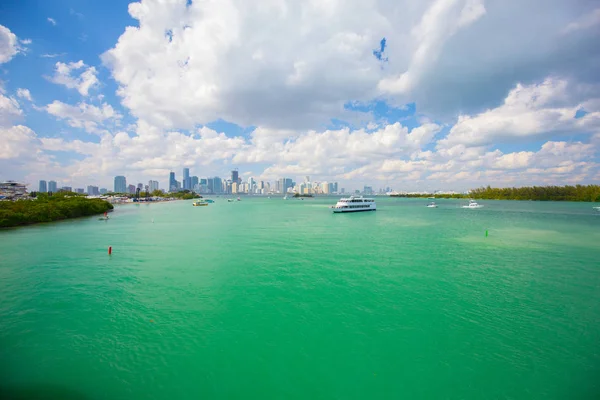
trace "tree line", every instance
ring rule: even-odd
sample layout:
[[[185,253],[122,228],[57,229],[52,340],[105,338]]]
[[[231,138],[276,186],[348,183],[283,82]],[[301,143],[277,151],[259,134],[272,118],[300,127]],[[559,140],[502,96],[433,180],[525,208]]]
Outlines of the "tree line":
[[[43,193],[37,193],[33,192],[30,200],[6,201],[0,201],[0,228],[19,226],[43,222],[49,222],[92,215],[101,214],[114,208],[111,204],[101,199],[88,199],[83,195],[70,192],[61,192],[50,195]]]
[[[498,200],[524,200],[547,201],[566,201],[589,202],[600,202],[600,185],[580,185],[568,186],[544,186],[501,188],[483,187],[471,190],[468,194],[435,194],[435,198],[468,198]],[[390,196],[394,197],[427,197],[431,195],[409,194],[399,194]]]

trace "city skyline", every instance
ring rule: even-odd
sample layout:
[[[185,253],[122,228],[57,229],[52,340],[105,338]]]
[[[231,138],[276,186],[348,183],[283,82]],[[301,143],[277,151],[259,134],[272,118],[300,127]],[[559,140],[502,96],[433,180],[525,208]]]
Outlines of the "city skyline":
[[[518,1],[490,2],[482,0],[383,0],[373,3],[352,0],[329,3],[325,11],[320,4],[281,0],[282,10],[303,10],[281,13],[278,7],[248,8],[244,2],[156,1],[127,2],[109,0],[77,3],[76,10],[63,4],[42,7],[33,15],[26,2],[0,11],[0,134],[3,138],[0,159],[0,180],[12,179],[38,186],[40,180],[54,179],[63,186],[85,188],[89,185],[110,188],[115,175],[128,176],[135,184],[157,179],[163,186],[171,170],[177,171],[182,187],[193,186],[191,176],[226,176],[237,167],[241,178],[274,182],[284,176],[299,181],[303,175],[349,187],[402,187],[408,190],[467,189],[485,186],[508,186],[597,183],[600,179],[600,61],[600,47],[595,45],[600,31],[600,6],[594,2],[547,1],[524,9]],[[225,27],[208,35],[203,26]],[[183,167],[196,172],[182,180]],[[278,35],[263,35],[264,28]]]

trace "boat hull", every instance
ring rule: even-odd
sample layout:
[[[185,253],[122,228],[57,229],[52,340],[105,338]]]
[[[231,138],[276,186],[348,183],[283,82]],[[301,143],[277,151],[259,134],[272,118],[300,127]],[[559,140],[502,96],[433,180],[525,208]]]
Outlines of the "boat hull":
[[[333,212],[336,213],[346,213],[361,212],[376,211],[376,208],[370,209],[355,209],[347,210],[335,209],[334,207]]]

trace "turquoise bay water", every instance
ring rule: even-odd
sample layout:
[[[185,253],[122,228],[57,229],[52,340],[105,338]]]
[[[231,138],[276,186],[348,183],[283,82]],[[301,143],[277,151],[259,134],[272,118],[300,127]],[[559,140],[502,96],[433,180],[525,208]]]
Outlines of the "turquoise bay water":
[[[56,398],[107,399],[309,399],[421,398],[426,399],[596,399],[600,392],[600,254],[600,212],[594,211],[591,204],[485,201],[483,210],[464,210],[458,207],[465,201],[438,200],[439,209],[426,209],[427,200],[378,198],[378,212],[333,215],[327,207],[335,203],[335,198],[318,198],[302,201],[248,197],[231,204],[220,198],[207,207],[192,207],[190,201],[117,207],[108,222],[92,218],[0,231],[0,390],[54,393]]]

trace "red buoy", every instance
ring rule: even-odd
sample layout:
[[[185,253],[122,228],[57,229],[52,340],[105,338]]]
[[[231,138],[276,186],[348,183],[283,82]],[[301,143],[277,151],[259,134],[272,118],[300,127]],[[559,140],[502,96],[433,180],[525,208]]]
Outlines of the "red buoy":
[[[108,250],[108,254],[111,255],[112,253],[112,246],[109,246]]]

